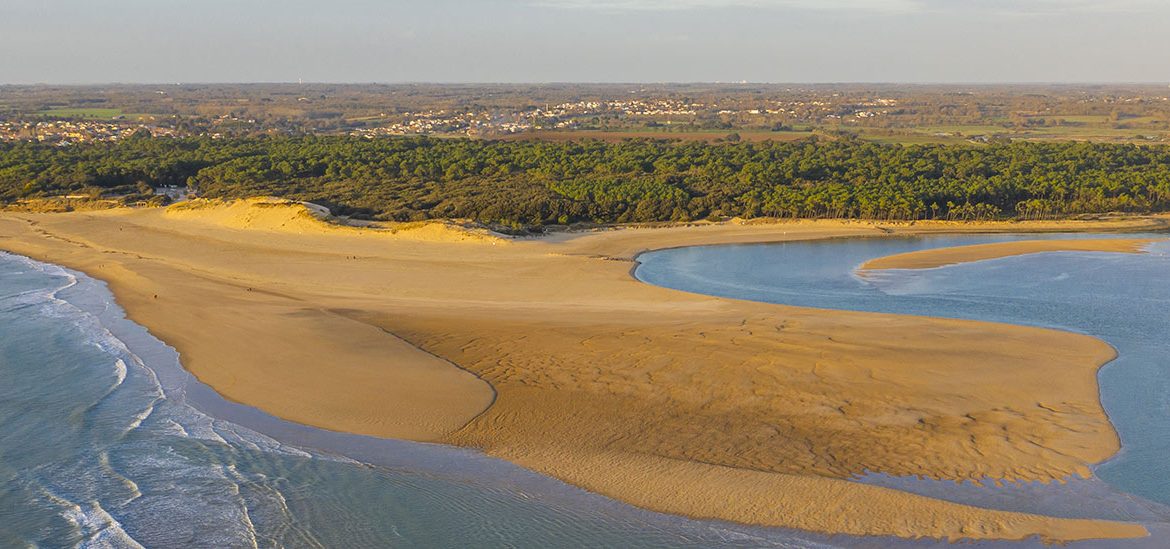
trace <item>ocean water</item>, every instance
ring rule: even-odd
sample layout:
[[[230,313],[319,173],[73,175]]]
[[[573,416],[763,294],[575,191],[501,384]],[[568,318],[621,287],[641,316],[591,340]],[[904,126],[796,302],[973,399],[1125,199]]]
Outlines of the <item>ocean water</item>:
[[[923,270],[891,270],[859,277],[855,269],[868,259],[923,249],[1021,239],[1112,237],[1120,235],[980,235],[882,238],[680,248],[641,254],[635,275],[645,282],[690,292],[756,301],[825,308],[973,319],[1056,328],[1096,336],[1115,346],[1120,356],[1099,372],[1103,405],[1122,440],[1122,451],[1094,469],[1096,479],[1058,485],[1022,484],[999,489],[871,475],[861,480],[969,503],[1068,516],[1094,516],[1143,521],[1158,533],[1151,546],[1169,546],[1170,500],[1170,280],[1170,242],[1154,243],[1145,254],[1058,252],[1012,257]]]

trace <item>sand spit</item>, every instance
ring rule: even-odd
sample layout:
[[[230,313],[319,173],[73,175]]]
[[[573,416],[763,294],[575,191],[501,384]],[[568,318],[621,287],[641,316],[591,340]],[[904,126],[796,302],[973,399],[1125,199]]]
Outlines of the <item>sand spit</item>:
[[[1141,253],[1145,247],[1159,239],[1071,239],[1067,240],[1032,240],[985,244],[926,250],[888,256],[871,260],[860,266],[859,271],[890,269],[927,269],[963,263],[1045,252],[1096,252]]]
[[[982,226],[891,226],[826,221],[611,230],[533,240],[404,238],[390,230],[327,226],[300,205],[244,203],[196,207],[45,214],[0,213],[0,248],[77,269],[107,282],[131,318],[180,350],[186,368],[227,397],[309,425],[364,434],[465,445],[642,507],[686,515],[853,534],[1010,539],[1036,535],[1054,541],[1145,535],[1139,524],[1062,519],[976,508],[847,481],[866,470],[938,478],[1058,479],[1081,473],[1116,451],[1119,442],[1099,404],[1095,372],[1114,352],[1098,339],[1062,332],[987,323],[807,309],[699,296],[641,284],[629,275],[635,254],[642,250],[684,245],[889,235],[936,231],[1111,230],[1161,227],[1162,219]]]

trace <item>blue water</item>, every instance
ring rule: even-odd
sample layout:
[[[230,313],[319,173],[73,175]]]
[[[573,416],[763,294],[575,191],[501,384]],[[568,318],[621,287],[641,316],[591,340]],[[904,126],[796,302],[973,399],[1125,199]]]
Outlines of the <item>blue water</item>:
[[[1107,483],[1120,503],[1126,494],[1170,505],[1170,280],[1170,244],[1163,242],[1150,246],[1147,254],[1056,252],[1013,257],[924,270],[891,270],[860,277],[855,271],[858,265],[872,258],[923,249],[1048,236],[987,235],[857,239],[751,245],[708,246],[665,250],[641,254],[635,276],[646,282],[685,291],[741,299],[813,307],[973,319],[1058,328],[1100,337],[1117,348],[1120,357],[1103,368],[1099,375],[1103,403],[1122,440],[1123,451],[1095,469],[1096,475]],[[1007,507],[1052,510],[1054,503],[1017,501]],[[1093,510],[1098,502],[1082,501],[1078,505],[1063,504],[1064,511]],[[1160,505],[1146,518],[1164,522],[1168,517]],[[906,488],[915,483],[889,481],[883,483]],[[1105,237],[1109,235],[1063,235],[1067,237]],[[924,493],[938,494],[937,489],[922,487]],[[977,502],[976,490],[966,490]],[[1095,487],[1100,495],[1111,490]],[[963,500],[952,491],[951,499]]]

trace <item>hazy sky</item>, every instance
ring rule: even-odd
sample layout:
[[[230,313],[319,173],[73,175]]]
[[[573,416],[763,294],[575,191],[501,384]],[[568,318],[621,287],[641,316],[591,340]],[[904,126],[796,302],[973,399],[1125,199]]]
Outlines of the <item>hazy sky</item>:
[[[0,0],[0,83],[203,82],[313,81],[318,82],[605,82],[726,81],[779,82],[1170,82],[1170,0],[316,0]]]

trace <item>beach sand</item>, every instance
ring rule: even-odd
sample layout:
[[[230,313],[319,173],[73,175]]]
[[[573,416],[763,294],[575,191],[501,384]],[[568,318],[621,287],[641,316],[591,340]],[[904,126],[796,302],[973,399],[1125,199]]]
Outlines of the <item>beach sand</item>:
[[[700,224],[685,227],[609,230],[539,239],[506,239],[448,224],[419,224],[379,230],[326,226],[302,206],[265,202],[58,214],[0,213],[0,248],[80,270],[107,282],[130,317],[179,350],[185,367],[223,395],[290,420],[335,430],[472,447],[599,493],[656,511],[825,532],[913,537],[1075,540],[1146,535],[1141,525],[1045,517],[965,506],[847,480],[868,471],[946,479],[1050,480],[1089,474],[1088,466],[1112,455],[1120,444],[1099,403],[1095,370],[1114,356],[1111,348],[1094,337],[999,324],[777,306],[683,293],[640,283],[629,275],[637,252],[673,246],[964,231],[1135,230],[1165,226],[1162,218],[1066,223],[890,226],[856,222],[812,221],[769,224]]]
[[[1059,239],[1055,240],[1030,240],[941,248],[898,254],[874,259],[862,264],[859,271],[890,269],[928,269],[963,263],[1045,252],[1094,252],[1141,253],[1145,247],[1158,239]]]

